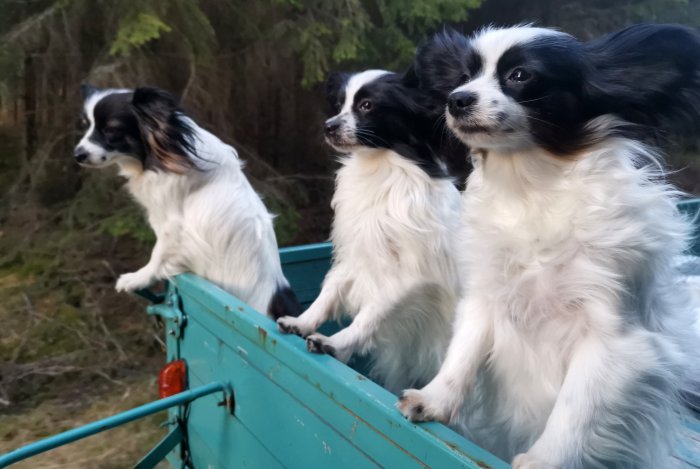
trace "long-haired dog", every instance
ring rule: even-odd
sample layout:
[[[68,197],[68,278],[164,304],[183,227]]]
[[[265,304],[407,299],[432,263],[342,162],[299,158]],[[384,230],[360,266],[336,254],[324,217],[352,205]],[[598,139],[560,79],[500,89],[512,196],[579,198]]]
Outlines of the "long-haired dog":
[[[351,75],[335,74],[327,81],[327,95],[335,116],[325,122],[325,139],[333,148],[343,153],[332,204],[334,215],[331,238],[334,245],[333,264],[314,303],[298,318],[278,319],[280,330],[306,336],[309,351],[332,354],[341,361],[348,361],[353,354],[369,355],[372,364],[371,376],[395,393],[410,383],[426,383],[437,373],[451,334],[451,325],[460,285],[456,261],[451,254],[461,215],[461,197],[452,180],[447,176],[441,157],[446,141],[441,129],[444,97],[437,102],[433,94],[417,88],[416,76],[409,72],[405,76],[376,69]],[[329,337],[314,332],[324,321],[344,316],[352,318],[351,325]]]
[[[460,253],[467,271],[463,297],[458,307],[454,336],[439,374],[423,389],[405,391],[398,406],[410,420],[438,420],[453,423],[484,447],[513,462],[514,468],[671,467],[669,449],[682,408],[679,395],[698,375],[698,338],[693,334],[695,317],[688,292],[678,285],[673,268],[674,257],[684,252],[692,228],[674,206],[679,193],[663,182],[658,157],[642,138],[677,117],[697,119],[700,102],[700,40],[696,31],[678,26],[638,25],[585,44],[562,32],[533,27],[487,28],[468,39],[456,33],[440,33],[417,53],[416,67],[423,86],[448,94],[447,119],[450,129],[473,149],[475,168],[467,182]]]
[[[236,296],[257,310],[275,318],[300,312],[301,308],[281,270],[271,216],[243,173],[242,163],[234,149],[198,125],[179,108],[175,97],[156,88],[117,89],[99,89],[83,84],[84,103],[82,120],[87,131],[75,149],[74,155],[79,164],[86,167],[118,166],[120,174],[127,179],[126,188],[146,210],[149,222],[157,238],[150,260],[144,267],[135,272],[122,275],[115,286],[120,291],[130,291],[144,288],[156,281],[189,271],[208,279]]]

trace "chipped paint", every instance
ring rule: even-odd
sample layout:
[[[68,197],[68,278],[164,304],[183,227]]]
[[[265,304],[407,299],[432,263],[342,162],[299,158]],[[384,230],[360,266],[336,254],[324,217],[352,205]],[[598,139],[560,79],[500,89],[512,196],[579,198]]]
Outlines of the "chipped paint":
[[[322,441],[322,444],[324,449],[324,453],[329,455],[332,453],[330,445],[329,445],[324,441]]]
[[[266,330],[260,326],[257,326],[258,336],[259,341],[264,347],[266,344],[268,334]]]

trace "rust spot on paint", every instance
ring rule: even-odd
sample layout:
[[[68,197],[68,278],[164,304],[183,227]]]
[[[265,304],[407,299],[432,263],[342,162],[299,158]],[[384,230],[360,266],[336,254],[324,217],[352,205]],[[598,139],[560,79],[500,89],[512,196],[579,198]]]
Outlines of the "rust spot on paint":
[[[264,344],[266,343],[267,335],[268,335],[267,331],[263,328],[259,326],[256,328],[258,329],[259,341],[262,343],[260,344]]]
[[[271,342],[273,346],[277,345],[277,341],[276,339],[272,339]]]
[[[486,469],[492,469],[491,466],[481,461],[476,461],[476,465],[481,468]]]
[[[227,312],[231,312],[232,310],[232,308],[230,306],[226,305],[225,307],[225,311]]]
[[[364,381],[368,380],[367,379],[367,378],[360,374],[357,374],[356,376],[357,380]]]
[[[242,307],[238,307],[237,309],[239,310],[237,311],[244,312],[244,308]]]

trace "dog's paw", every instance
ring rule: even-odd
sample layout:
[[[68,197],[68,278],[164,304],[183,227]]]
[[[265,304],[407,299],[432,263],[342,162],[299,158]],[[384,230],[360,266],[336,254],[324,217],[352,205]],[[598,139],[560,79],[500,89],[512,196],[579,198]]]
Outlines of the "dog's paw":
[[[447,413],[441,410],[437,404],[424,390],[409,389],[404,390],[396,405],[400,412],[408,419],[415,422],[432,421],[436,421],[447,422],[448,418]]]
[[[512,462],[512,469],[557,469],[557,466],[542,460],[539,458],[529,453],[524,453],[515,456]]]
[[[294,334],[303,337],[308,334],[304,334],[298,324],[298,318],[291,316],[284,316],[277,319],[277,326],[279,331],[286,334]]]
[[[124,274],[119,277],[115,289],[119,292],[129,292],[145,288],[151,285],[155,280],[152,276],[140,271],[136,271],[138,272]]]
[[[327,354],[335,357],[336,351],[334,347],[330,345],[328,337],[318,333],[314,333],[306,337],[307,350],[312,353]]]

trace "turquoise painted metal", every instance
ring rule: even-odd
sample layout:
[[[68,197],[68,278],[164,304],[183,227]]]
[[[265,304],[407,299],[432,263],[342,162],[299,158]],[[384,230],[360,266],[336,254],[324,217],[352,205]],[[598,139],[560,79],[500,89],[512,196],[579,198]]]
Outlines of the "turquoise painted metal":
[[[127,411],[53,436],[33,443],[0,456],[0,469],[9,465],[66,444],[72,443],[79,440],[124,424],[153,414],[174,407],[181,406],[199,398],[221,392],[230,392],[230,385],[220,382],[212,382],[193,388],[173,396],[155,401]]]
[[[257,468],[298,467],[365,467],[508,468],[507,464],[439,423],[414,424],[406,421],[394,407],[397,398],[363,375],[361,364],[353,369],[328,356],[309,354],[302,339],[278,333],[274,322],[229,294],[196,276],[185,274],[172,279],[165,294],[149,297],[159,304],[148,306],[148,313],[159,316],[165,323],[168,361],[181,358],[187,362],[190,391],[33,444],[0,457],[0,467],[41,452],[169,407],[169,434],[135,466],[150,469],[165,456],[174,468],[205,467],[226,468],[244,466]],[[285,273],[303,304],[308,305],[316,297],[331,261],[332,251],[330,244],[316,244],[283,249],[280,253]],[[700,468],[700,421],[692,418],[686,422],[683,438],[676,444],[675,467]],[[690,216],[698,216],[700,200],[679,203],[679,209]],[[689,252],[700,256],[700,237],[696,237]]]

